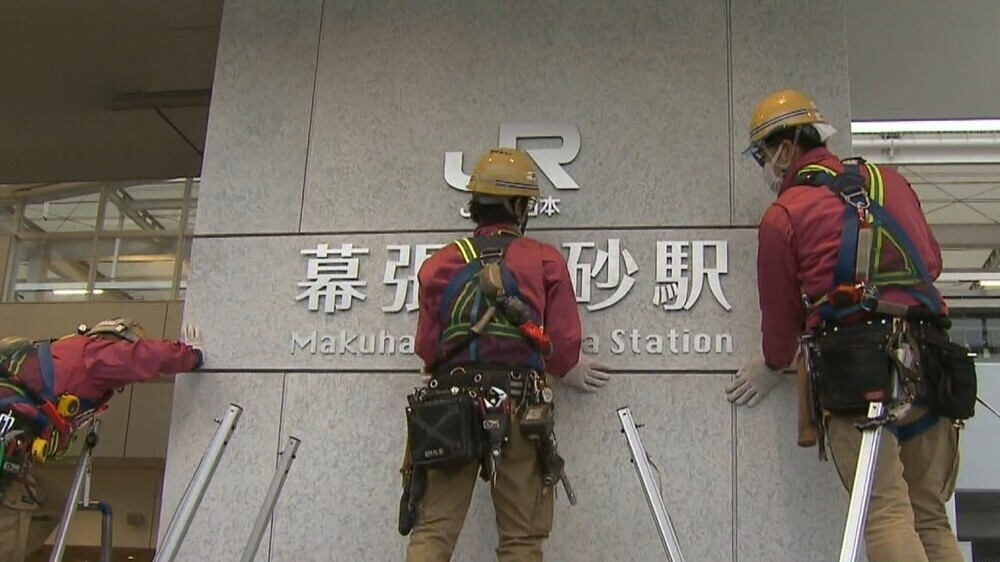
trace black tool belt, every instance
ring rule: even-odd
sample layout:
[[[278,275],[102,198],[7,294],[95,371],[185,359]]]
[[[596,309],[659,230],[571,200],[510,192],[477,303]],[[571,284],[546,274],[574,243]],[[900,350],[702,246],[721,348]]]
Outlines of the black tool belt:
[[[930,323],[915,323],[913,329],[920,351],[920,358],[929,406],[942,416],[956,420],[963,420],[973,417],[977,396],[977,376],[974,358],[970,356],[969,348],[952,342],[946,331]]]
[[[888,402],[893,398],[895,367],[893,360],[893,344],[896,333],[896,322],[890,319],[882,318],[857,324],[824,328],[809,339],[808,346],[811,375],[820,406],[824,409],[835,413],[852,414],[865,412],[870,402]]]
[[[432,374],[429,389],[446,389],[454,387],[482,393],[493,387],[499,388],[508,394],[514,402],[519,402],[525,394],[525,389],[532,379],[541,375],[530,369],[513,369],[506,367],[482,366],[460,366]]]
[[[977,380],[974,361],[967,347],[953,343],[939,322],[878,317],[863,323],[825,328],[809,339],[810,365],[814,386],[821,407],[832,412],[848,414],[863,413],[871,401],[889,402],[895,399],[924,400],[933,412],[958,421],[972,417],[976,400]],[[900,384],[893,396],[895,382]]]

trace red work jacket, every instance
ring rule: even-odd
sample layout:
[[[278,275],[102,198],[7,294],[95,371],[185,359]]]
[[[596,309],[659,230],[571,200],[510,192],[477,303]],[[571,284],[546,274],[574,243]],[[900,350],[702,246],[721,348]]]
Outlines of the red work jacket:
[[[54,395],[72,394],[84,401],[92,401],[98,405],[111,398],[113,391],[132,383],[149,381],[164,375],[171,375],[193,370],[199,362],[199,357],[192,347],[178,342],[162,340],[141,340],[135,343],[122,340],[73,336],[51,343],[55,382]],[[16,374],[29,386],[38,393],[43,389],[37,356],[33,353],[24,360]],[[8,396],[13,392],[0,386],[0,397]],[[14,411],[20,411],[26,406],[19,404],[14,406]],[[31,411],[21,414],[32,415]]]
[[[839,173],[844,170],[840,160],[825,148],[817,148],[801,156],[787,171],[777,199],[763,215],[758,234],[758,289],[761,313],[762,348],[766,364],[772,368],[783,368],[791,364],[796,353],[798,339],[803,330],[815,329],[821,323],[818,314],[808,315],[801,296],[815,300],[831,291],[841,239],[844,202],[827,188],[799,185],[794,179],[805,166],[817,164]],[[941,250],[926,221],[918,198],[905,178],[890,168],[880,167],[884,186],[884,207],[906,233],[922,259],[932,280],[939,276],[942,268]],[[910,305],[919,304],[911,295],[897,288],[887,287],[882,290],[880,298],[892,302]],[[884,250],[881,270],[902,270],[902,257]],[[943,301],[940,309],[946,313]]]
[[[558,377],[565,375],[578,361],[582,337],[579,313],[567,264],[561,252],[553,246],[528,238],[519,237],[510,244],[504,255],[505,266],[515,279],[523,301],[535,312],[552,343],[552,352],[545,362],[546,372]],[[418,273],[419,292],[418,296],[419,306],[418,323],[415,341],[415,351],[426,364],[434,362],[441,348],[441,333],[444,328],[439,317],[443,294],[450,281],[467,265],[456,245],[451,244],[438,251],[423,263]],[[488,364],[518,365],[526,363],[535,351],[527,341],[481,336],[478,345],[479,363]],[[517,231],[516,226],[509,224],[479,226],[473,236],[489,236],[501,231]],[[468,350],[464,350],[448,362],[459,363],[468,361]]]

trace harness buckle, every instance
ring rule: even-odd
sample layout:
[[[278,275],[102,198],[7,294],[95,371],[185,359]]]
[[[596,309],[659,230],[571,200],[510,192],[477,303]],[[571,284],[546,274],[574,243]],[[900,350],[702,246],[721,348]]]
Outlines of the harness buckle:
[[[862,186],[858,186],[848,191],[846,190],[841,192],[841,196],[846,202],[857,210],[860,216],[864,216],[864,215],[870,207],[871,201],[868,193]]]
[[[872,284],[864,285],[859,304],[860,304],[861,308],[868,312],[873,312],[877,309],[879,291],[876,285]]]
[[[844,284],[836,287],[828,293],[827,300],[834,309],[843,309],[858,303],[862,300],[865,289],[864,284]]]

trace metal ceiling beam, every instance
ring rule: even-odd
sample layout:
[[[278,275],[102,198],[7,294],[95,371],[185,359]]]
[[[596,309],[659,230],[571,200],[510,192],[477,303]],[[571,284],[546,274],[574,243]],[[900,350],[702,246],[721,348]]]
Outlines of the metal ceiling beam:
[[[1000,281],[1000,271],[987,271],[980,269],[964,269],[957,268],[953,269],[947,269],[941,273],[937,280],[939,283],[972,281],[983,280]]]
[[[1000,248],[994,248],[988,257],[985,261],[983,265],[983,269],[1000,269]]]
[[[186,202],[181,198],[172,198],[170,199],[159,199],[135,200],[131,205],[132,209],[143,211],[157,211],[172,210],[180,213]],[[191,205],[195,206],[198,198],[192,198]]]
[[[935,224],[930,227],[942,248],[951,249],[989,249],[996,248],[997,242],[1000,238],[1000,224]]]
[[[123,189],[108,189],[108,200],[112,202],[123,214],[131,220],[143,230],[165,230],[166,228],[151,214],[144,210],[139,210],[134,207],[135,199]]]
[[[922,134],[876,135],[852,135],[853,153],[874,163],[904,165],[929,164],[971,164],[1000,163],[1000,134],[992,133],[977,133],[973,134],[940,134],[936,135]]]

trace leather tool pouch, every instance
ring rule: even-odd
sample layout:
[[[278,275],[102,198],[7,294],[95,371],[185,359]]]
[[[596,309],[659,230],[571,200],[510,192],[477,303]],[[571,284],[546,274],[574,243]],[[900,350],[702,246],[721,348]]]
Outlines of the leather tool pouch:
[[[969,356],[970,348],[951,342],[946,332],[928,325],[921,325],[917,332],[917,338],[930,406],[939,414],[955,420],[963,420],[973,417],[977,394],[977,376],[974,358]]]
[[[862,413],[866,411],[870,402],[877,401],[887,402],[892,398],[894,369],[889,347],[893,332],[891,320],[877,320],[866,323],[831,328],[820,331],[812,341],[812,370],[821,407],[835,413]]]
[[[411,442],[411,460],[414,467],[423,468],[448,468],[479,460],[482,455],[481,421],[474,393],[456,388],[436,391],[421,389],[408,396],[409,405],[406,411],[408,429]]]
[[[555,419],[554,416],[554,404],[550,403],[540,403],[536,404],[528,404],[523,408],[519,422],[521,434],[528,439],[537,440],[547,439],[553,432]]]

